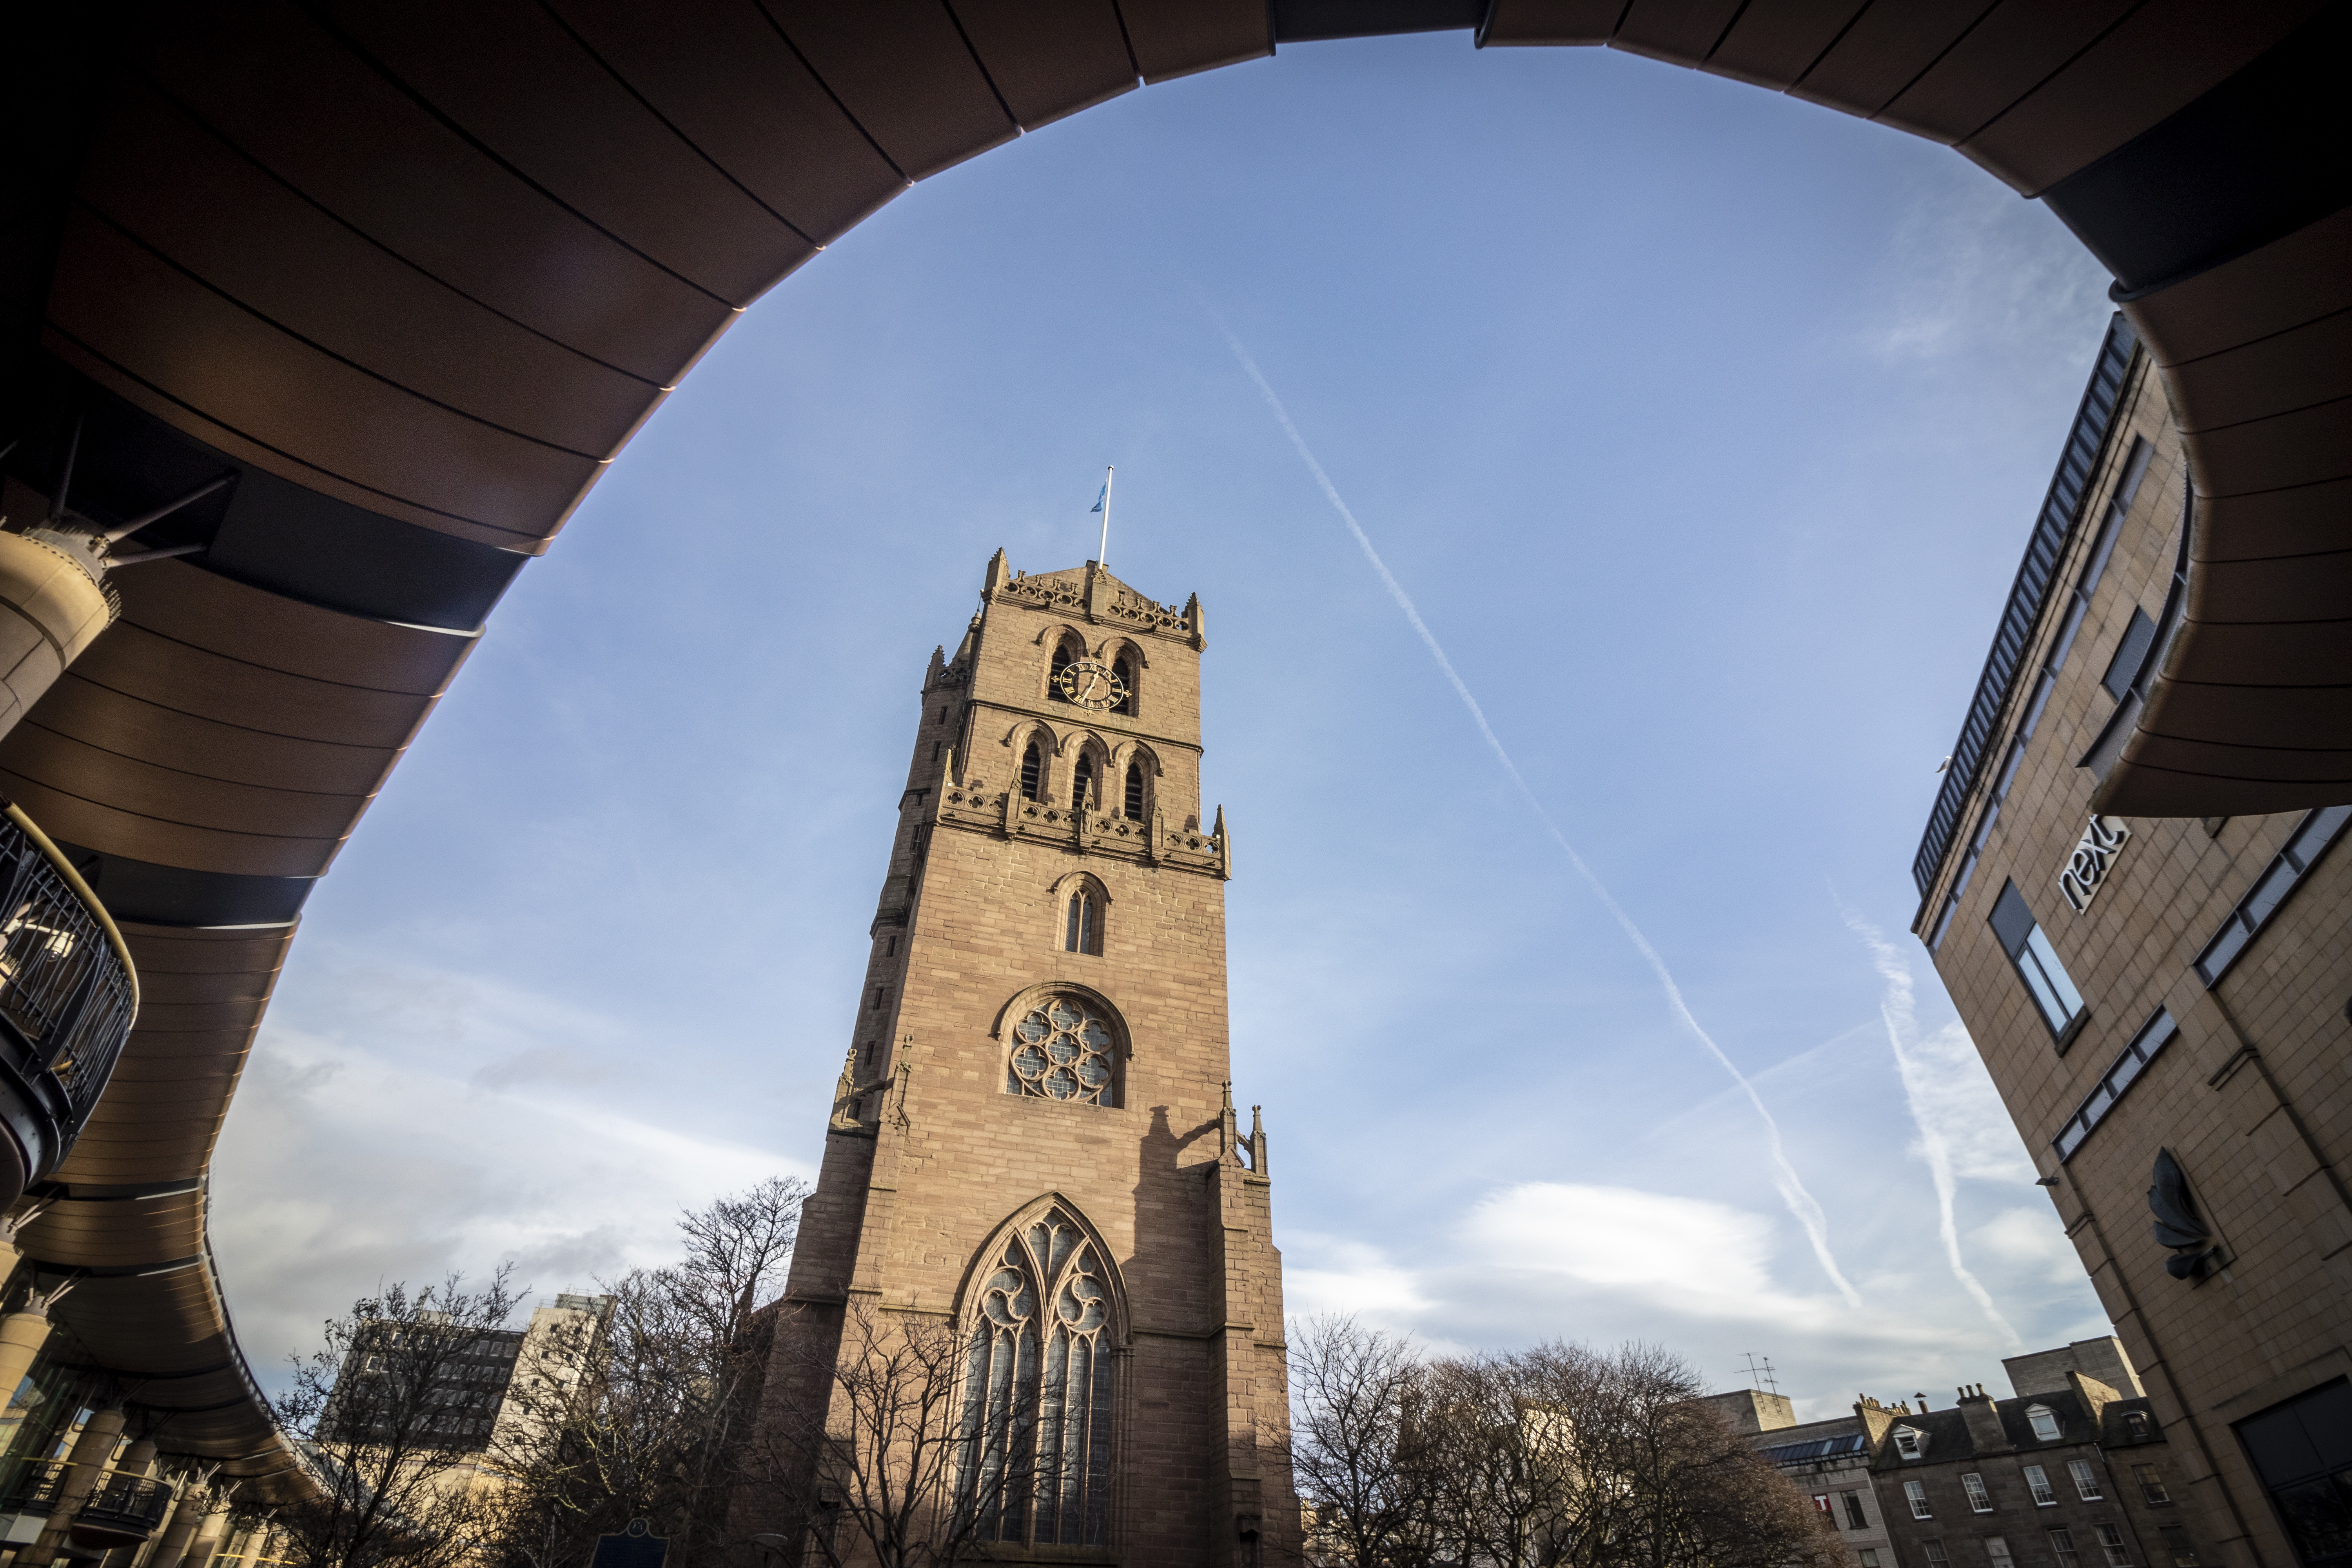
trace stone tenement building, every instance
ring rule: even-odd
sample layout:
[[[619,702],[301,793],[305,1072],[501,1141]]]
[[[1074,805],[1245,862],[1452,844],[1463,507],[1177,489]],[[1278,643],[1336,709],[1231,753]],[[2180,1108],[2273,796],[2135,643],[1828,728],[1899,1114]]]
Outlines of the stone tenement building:
[[[2134,1362],[2176,1468],[2216,1533],[2202,1561],[2276,1567],[2352,1562],[2352,1080],[2347,1080],[2352,862],[2337,847],[2352,806],[2221,817],[2126,817],[2107,813],[2119,777],[2237,778],[2240,800],[2310,800],[2244,779],[2242,763],[2183,734],[2142,729],[2158,680],[2178,677],[2180,627],[2244,656],[2342,624],[2350,598],[2336,558],[2311,555],[2325,484],[2225,496],[2243,531],[2209,536],[2203,517],[2221,506],[2204,480],[2242,436],[2229,427],[2181,431],[2170,413],[2180,366],[2154,367],[2120,316],[2112,325],[2008,605],[1915,868],[1923,900],[1916,924]],[[2210,670],[2173,700],[2267,728],[2274,759],[2306,781],[2344,777],[2347,753],[2322,749],[2281,694]],[[2250,626],[2244,584],[2258,579],[2303,605],[2300,628]],[[2313,642],[2304,658],[2308,688],[2344,692],[2347,678]]]
[[[1199,665],[1205,639],[1198,598],[1177,612],[1136,594],[1097,564],[1032,576],[1012,574],[1001,551],[987,565],[980,606],[951,658],[932,657],[848,1058],[787,1287],[787,1310],[837,1330],[846,1311],[950,1321],[968,1347],[965,1433],[989,1458],[956,1478],[993,1556],[1167,1565],[1280,1561],[1296,1548],[1298,1511],[1280,1437],[1287,1422],[1283,1301],[1263,1131],[1242,1133],[1231,1102],[1223,903],[1232,855],[1221,810],[1203,826]],[[772,1402],[810,1397],[794,1376],[771,1374]],[[1021,1473],[1026,1447],[1041,1481],[995,1486],[993,1475]],[[1026,1430],[1007,1411],[1042,1410]]]
[[[1706,1402],[1811,1499],[1817,1509],[1836,1526],[1852,1568],[1895,1568],[1882,1500],[1874,1495],[1868,1435],[1859,1406],[1853,1414],[1801,1425],[1795,1421],[1792,1401],[1776,1392],[1746,1389],[1708,1396]]]
[[[1887,1407],[1866,1398],[1855,1406],[1895,1564],[1919,1568],[2197,1568],[2214,1560],[2200,1552],[2212,1539],[2210,1524],[2182,1490],[2179,1464],[2121,1343],[2108,1337],[2004,1361],[2014,1398],[1996,1399],[1979,1385],[1960,1389],[1954,1407],[1930,1410],[1926,1399]]]
[[[1852,1568],[2198,1568],[2215,1560],[2200,1552],[2213,1531],[2181,1490],[2181,1473],[2123,1345],[2111,1336],[2005,1359],[2014,1398],[1996,1400],[1978,1386],[1961,1389],[1954,1407],[1933,1411],[1925,1394],[1894,1405],[1862,1397],[1848,1415],[1798,1426],[1790,1399],[1749,1388],[1711,1396],[1706,1402],[1797,1485],[1836,1526]]]

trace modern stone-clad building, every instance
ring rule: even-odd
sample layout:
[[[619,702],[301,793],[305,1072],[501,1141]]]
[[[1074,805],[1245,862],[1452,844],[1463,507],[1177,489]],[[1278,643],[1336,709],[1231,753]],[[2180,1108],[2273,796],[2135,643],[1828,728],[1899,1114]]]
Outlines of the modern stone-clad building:
[[[1203,804],[1199,669],[1206,635],[1198,598],[1178,610],[1141,596],[1097,564],[1032,576],[1013,574],[1001,551],[987,565],[980,605],[951,657],[935,651],[922,685],[910,765],[816,1191],[806,1206],[783,1309],[837,1342],[849,1313],[949,1324],[967,1349],[961,1436],[976,1454],[953,1482],[992,1556],[1142,1564],[1277,1561],[1297,1553],[1299,1513],[1283,1447],[1287,1399],[1280,1258],[1271,1240],[1267,1141],[1255,1123],[1244,1134],[1231,1096],[1223,903],[1233,855],[1222,812]],[[805,1420],[809,1400],[832,1397],[779,1349],[767,1395],[771,1421]],[[761,1526],[791,1536],[805,1522],[777,1513]]]
[[[2162,730],[2165,712],[2281,713],[2272,761],[2317,781],[2340,765],[2284,716],[2282,693],[2219,666],[2181,685],[2182,647],[2275,647],[2280,630],[2250,626],[2249,584],[2263,583],[2305,605],[2307,695],[2345,689],[2316,640],[2343,620],[2351,588],[2308,525],[2310,496],[2294,489],[2223,498],[2248,530],[2210,535],[2209,467],[2235,437],[2175,423],[2177,367],[2154,366],[2120,315],[2111,326],[2012,591],[1915,867],[1922,900],[1914,930],[1927,945],[2147,1389],[2153,1449],[2211,1526],[2199,1562],[2313,1565],[2352,1561],[2352,1101],[2351,858],[2336,848],[2352,810],[2247,782],[2238,759]],[[2210,772],[2244,800],[2299,808],[2204,818],[2116,815],[2116,786],[2132,766],[2182,780]],[[1930,1449],[2025,1442],[2005,1404],[1939,1422]],[[2097,1399],[2078,1391],[2070,1419],[2091,1420]]]

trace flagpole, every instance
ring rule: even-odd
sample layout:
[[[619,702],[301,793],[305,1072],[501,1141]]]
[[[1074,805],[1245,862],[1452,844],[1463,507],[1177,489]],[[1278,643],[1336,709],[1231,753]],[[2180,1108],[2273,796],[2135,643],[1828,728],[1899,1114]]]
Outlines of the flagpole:
[[[1107,465],[1103,500],[1104,520],[1101,531],[1101,542],[1098,551],[1097,563],[1105,571],[1108,567],[1107,553],[1108,527],[1110,519],[1110,490],[1115,466]]]

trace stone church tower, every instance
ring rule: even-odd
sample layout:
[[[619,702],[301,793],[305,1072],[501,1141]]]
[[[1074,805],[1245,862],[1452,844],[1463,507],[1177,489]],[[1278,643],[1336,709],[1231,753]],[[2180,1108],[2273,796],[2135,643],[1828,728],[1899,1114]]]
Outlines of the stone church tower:
[[[1282,1439],[1287,1415],[1280,1259],[1271,1237],[1266,1142],[1256,1120],[1242,1133],[1231,1093],[1223,905],[1232,857],[1221,809],[1203,826],[1199,667],[1205,637],[1197,597],[1178,612],[1137,594],[1097,564],[1033,576],[1012,574],[1001,551],[988,564],[980,605],[951,658],[933,653],[851,1044],[783,1308],[836,1344],[845,1311],[950,1322],[965,1350],[955,1407],[980,1459],[957,1461],[962,1496],[983,1494],[1028,1446],[1051,1482],[997,1487],[983,1531],[992,1555],[1127,1564],[1253,1564],[1295,1552],[1300,1521]],[[769,1401],[812,1396],[772,1374]]]

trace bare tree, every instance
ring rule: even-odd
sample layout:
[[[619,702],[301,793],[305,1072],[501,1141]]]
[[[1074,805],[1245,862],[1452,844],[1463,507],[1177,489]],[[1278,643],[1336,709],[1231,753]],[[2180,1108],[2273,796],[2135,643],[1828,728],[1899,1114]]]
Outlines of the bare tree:
[[[1492,1564],[1496,1568],[1543,1568],[1566,1560],[1571,1542],[1591,1529],[1589,1517],[1601,1500],[1583,1471],[1576,1442],[1579,1416],[1591,1409],[1595,1359],[1580,1348],[1546,1347],[1517,1355],[1485,1355],[1433,1363],[1420,1440],[1435,1510],[1434,1531],[1454,1561]]]
[[[516,1418],[503,1428],[495,1460],[505,1481],[495,1533],[502,1555],[530,1568],[576,1568],[592,1558],[597,1539],[641,1517],[669,1542],[667,1568],[695,1568],[726,1554],[728,1503],[752,1458],[752,1416],[765,1368],[765,1342],[754,1321],[766,1298],[781,1287],[808,1185],[793,1178],[772,1177],[744,1193],[719,1199],[679,1218],[685,1256],[671,1267],[634,1272],[604,1288],[613,1301],[608,1320],[546,1338],[516,1379]]]
[[[1433,1561],[1437,1484],[1423,1428],[1430,1394],[1431,1372],[1406,1340],[1364,1327],[1351,1317],[1318,1317],[1294,1327],[1289,1338],[1293,1386],[1292,1461],[1300,1499],[1309,1511],[1307,1554],[1330,1568],[1418,1568]]]
[[[467,1288],[460,1275],[413,1292],[395,1282],[325,1325],[322,1347],[294,1360],[294,1388],[277,1403],[281,1424],[322,1482],[323,1496],[286,1509],[278,1516],[290,1561],[306,1568],[456,1568],[478,1549],[485,1512],[474,1482],[477,1464],[492,1434],[511,1363],[512,1338],[506,1331],[520,1301],[503,1268],[478,1289]]]
[[[1565,1345],[1543,1346],[1532,1355],[1567,1369],[1581,1358],[1587,1364],[1571,1377],[1585,1392],[1573,1414],[1575,1458],[1583,1500],[1553,1562],[1582,1568],[1771,1568],[1783,1564],[1831,1564],[1844,1561],[1835,1531],[1801,1492],[1700,1400],[1704,1388],[1687,1363],[1661,1348],[1633,1342],[1604,1356]]]
[[[1842,1562],[1835,1534],[1803,1495],[1698,1400],[1702,1389],[1688,1366],[1667,1352],[1634,1343],[1606,1353],[1559,1342],[1516,1353],[1422,1360],[1405,1342],[1345,1320],[1321,1319],[1293,1328],[1294,1462],[1303,1500],[1313,1511],[1308,1554],[1325,1568],[1418,1568],[1468,1563],[1486,1568],[1765,1568]]]
[[[986,1413],[966,1409],[960,1396],[964,1343],[950,1321],[929,1314],[884,1311],[861,1300],[843,1310],[837,1334],[824,1312],[787,1309],[775,1323],[775,1343],[802,1394],[767,1435],[768,1478],[824,1561],[835,1568],[854,1560],[889,1568],[950,1568],[992,1557],[987,1542],[1004,1533],[1019,1534],[1017,1513],[1035,1496],[1034,1411],[1010,1409],[983,1444]]]

